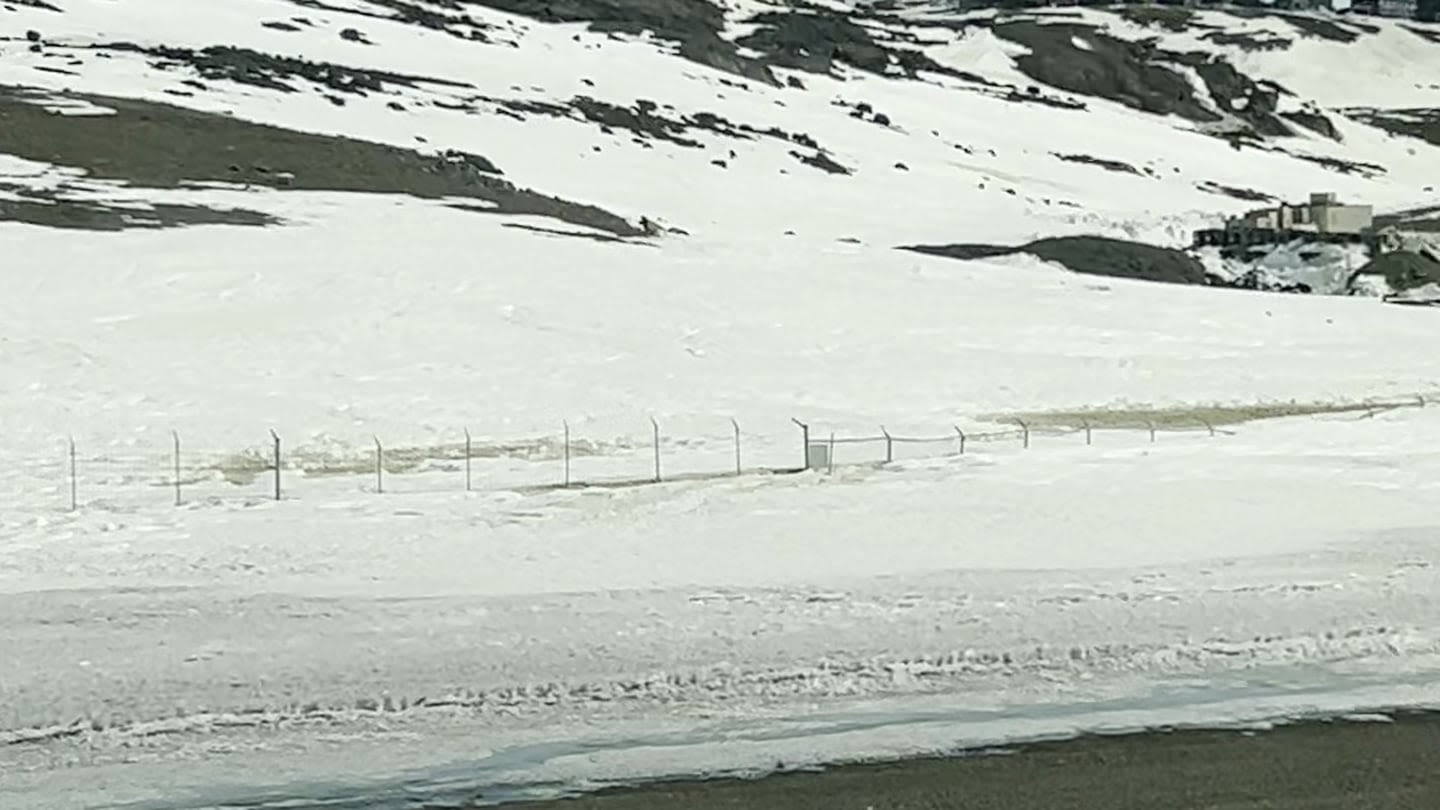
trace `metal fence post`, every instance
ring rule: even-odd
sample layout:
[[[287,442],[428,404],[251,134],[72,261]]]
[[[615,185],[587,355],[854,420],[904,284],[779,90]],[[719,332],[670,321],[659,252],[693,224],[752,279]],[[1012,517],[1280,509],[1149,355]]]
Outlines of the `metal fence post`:
[[[886,443],[886,457],[885,462],[888,464],[893,462],[893,439],[891,435],[885,427],[881,424],[880,428],[885,439]]]
[[[70,486],[70,507],[72,512],[78,511],[78,472],[76,460],[76,445],[72,435],[68,439],[69,480]]]
[[[274,499],[279,502],[282,498],[281,476],[282,460],[281,439],[274,429],[270,429],[270,434],[273,440],[274,470]]]
[[[741,430],[737,420],[732,417],[731,421],[734,433],[735,451],[735,472],[736,476],[742,475],[741,452]]]
[[[1149,432],[1150,442],[1155,444],[1156,438],[1156,426],[1154,421],[1148,421]]]
[[[1086,441],[1086,445],[1089,446],[1092,444],[1092,427],[1088,420],[1082,422],[1085,433]]]
[[[791,421],[802,429],[802,470],[807,470],[810,466],[810,426],[792,417]]]
[[[383,494],[383,460],[384,456],[383,447],[380,440],[376,436],[373,437],[376,450],[376,466],[375,470],[376,474],[377,494]]]
[[[465,438],[465,488],[467,492],[472,491],[472,439],[470,431],[466,428],[464,432]]]
[[[657,420],[653,416],[649,418],[652,424],[653,436],[654,462],[654,481],[659,484],[662,480],[661,469],[660,430]]]
[[[174,453],[174,482],[175,506],[182,506],[181,475],[181,443],[178,431],[172,430]]]
[[[1022,447],[1027,450],[1030,446],[1030,430],[1028,425],[1023,419],[1015,418],[1011,421],[1013,421],[1022,428]]]
[[[964,455],[965,453],[966,436],[963,430],[957,426],[953,426],[959,437],[959,455]]]
[[[571,484],[571,463],[570,430],[567,420],[561,420],[564,428],[563,453],[563,462],[564,470],[563,485],[568,488]]]
[[[834,469],[834,459],[835,435],[833,431],[830,435],[827,456],[827,474],[833,475]]]

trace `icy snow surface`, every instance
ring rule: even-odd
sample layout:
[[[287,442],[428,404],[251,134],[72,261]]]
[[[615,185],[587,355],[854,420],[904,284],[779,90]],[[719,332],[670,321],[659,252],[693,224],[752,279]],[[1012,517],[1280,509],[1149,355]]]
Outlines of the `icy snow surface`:
[[[23,6],[0,21],[72,45],[127,40],[197,48],[222,43],[467,81],[476,88],[404,90],[408,115],[389,113],[381,96],[335,108],[312,90],[291,95],[218,81],[190,98],[164,94],[179,78],[124,53],[61,73],[31,71],[45,56],[5,42],[0,82],[162,100],[283,126],[484,154],[519,184],[687,229],[692,235],[616,244],[510,228],[554,221],[483,216],[409,198],[211,187],[160,192],[76,178],[72,169],[0,156],[0,182],[140,204],[148,200],[245,207],[284,218],[285,226],[83,233],[0,223],[6,286],[0,311],[0,744],[0,807],[201,806],[268,795],[471,796],[535,795],[616,780],[912,754],[1073,732],[1440,704],[1440,524],[1433,510],[1440,467],[1434,311],[1361,300],[1267,295],[1084,278],[1027,258],[961,263],[893,251],[907,242],[1001,242],[1088,231],[1181,243],[1191,228],[1249,204],[1196,190],[1203,180],[1295,197],[1323,187],[1385,207],[1421,205],[1439,162],[1434,148],[1341,120],[1342,145],[1302,135],[1289,148],[1385,165],[1385,175],[1340,174],[1276,153],[1234,149],[1181,123],[1093,99],[1084,113],[1004,101],[935,82],[803,74],[807,90],[731,86],[648,38],[607,36],[471,8],[521,46],[482,45],[393,21],[262,0],[191,3],[55,0],[63,15]],[[1056,431],[969,445],[905,445],[888,466],[876,445],[844,445],[834,475],[747,472],[799,462],[799,417],[819,436],[992,432],[1005,414],[1055,409],[1368,400],[1406,406],[1178,431]],[[516,97],[538,100],[588,93],[626,106],[641,98],[811,135],[857,174],[831,177],[793,160],[785,143],[712,139],[698,155],[662,140],[645,150],[577,119],[469,117],[426,104],[452,93]],[[1300,40],[1294,52],[1251,54],[1247,66],[1325,104],[1434,104],[1413,76],[1434,74],[1439,50],[1390,25],[1352,46]],[[342,459],[339,472],[287,471],[287,499],[270,502],[265,476],[195,480],[177,509],[166,484],[173,429],[193,454],[265,453],[273,427],[293,457]],[[668,471],[723,473],[733,464],[731,417],[743,428],[746,474],[639,487],[558,489],[562,422],[585,450],[573,460],[577,480],[648,475],[654,416]],[[454,461],[391,474],[379,495],[365,465],[376,437],[396,448],[454,444],[468,428],[487,449],[467,494]],[[1021,85],[1007,47],[985,31],[927,48],[950,65]],[[1356,60],[1402,74],[1367,102],[1361,86],[1330,81]],[[1152,178],[1054,159],[1063,150],[1154,167]],[[896,126],[851,119],[839,98],[873,102]],[[82,463],[78,512],[68,511],[67,438]],[[258,22],[309,15],[319,30],[284,34]],[[336,32],[353,24],[377,45],[346,43]]]

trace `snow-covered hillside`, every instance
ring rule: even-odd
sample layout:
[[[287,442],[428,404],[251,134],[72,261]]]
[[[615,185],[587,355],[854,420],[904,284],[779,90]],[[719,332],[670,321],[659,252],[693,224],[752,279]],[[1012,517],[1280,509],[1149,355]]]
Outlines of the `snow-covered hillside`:
[[[1386,21],[1372,23],[1206,12],[1187,18],[1145,11],[1066,10],[1036,15],[952,14],[924,5],[849,15],[824,5],[745,2],[715,7],[702,0],[625,4],[496,0],[492,3],[221,1],[199,15],[185,2],[72,1],[21,5],[1,16],[7,32],[0,84],[153,100],[275,125],[428,150],[455,149],[478,153],[520,186],[602,206],[634,221],[644,215],[695,234],[851,238],[891,244],[917,240],[996,241],[1085,230],[1182,242],[1195,222],[1253,205],[1256,197],[1296,198],[1321,188],[1387,208],[1432,202],[1435,146],[1364,123],[1436,107],[1440,30]],[[1213,132],[1254,132],[1267,138],[1235,146]],[[269,166],[305,179],[306,165]]]
[[[1431,111],[1440,107],[1440,28],[1390,21],[1147,8],[955,13],[938,6],[636,0],[206,0],[8,0],[0,15],[0,743],[0,807],[197,807],[264,796],[403,790],[433,798],[573,787],[619,779],[897,755],[1069,731],[1437,702],[1435,485],[1440,424],[1433,310],[1080,276],[1029,257],[953,260],[898,249],[901,245],[1004,244],[1083,233],[1178,247],[1226,214],[1323,190],[1391,212],[1438,206]],[[928,444],[842,444],[833,473],[751,474],[801,461],[795,418],[817,437],[934,437]],[[557,488],[571,431],[575,480],[647,477],[655,429],[666,472],[714,474],[652,486]],[[285,500],[267,501],[270,430],[284,439]],[[377,489],[370,455],[377,440],[403,455]],[[478,450],[463,474],[453,451],[468,429]],[[743,430],[744,476],[722,477],[735,465],[732,429]]]

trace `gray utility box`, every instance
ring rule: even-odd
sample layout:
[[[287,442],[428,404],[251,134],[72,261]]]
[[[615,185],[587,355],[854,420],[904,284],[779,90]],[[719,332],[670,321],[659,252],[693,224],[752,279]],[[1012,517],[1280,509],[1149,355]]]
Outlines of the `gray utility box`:
[[[808,444],[806,459],[807,469],[816,470],[824,470],[830,467],[830,446],[827,442],[813,441]]]

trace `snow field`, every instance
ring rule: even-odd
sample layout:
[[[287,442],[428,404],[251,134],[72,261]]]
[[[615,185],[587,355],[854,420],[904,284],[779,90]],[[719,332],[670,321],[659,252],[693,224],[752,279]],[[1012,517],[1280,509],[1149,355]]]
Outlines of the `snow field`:
[[[1410,407],[1170,430],[1037,432],[1025,451],[1003,417],[1091,409],[1113,414],[1404,400],[1438,390],[1434,312],[1351,299],[1252,294],[1081,277],[1027,257],[960,263],[893,250],[906,242],[1009,242],[1076,232],[1180,242],[1216,217],[1251,205],[1195,190],[1205,180],[1297,197],[1319,189],[1388,207],[1424,204],[1433,151],[1340,119],[1341,145],[1302,137],[1288,148],[1386,165],[1383,178],[1338,174],[1273,153],[1243,150],[1103,101],[1081,114],[1001,101],[953,84],[803,75],[808,91],[732,87],[657,44],[473,11],[502,26],[492,47],[342,12],[229,0],[198,16],[173,3],[63,0],[63,16],[23,8],[6,18],[45,32],[46,54],[5,46],[0,82],[160,100],[295,128],[486,155],[518,184],[686,228],[692,235],[621,246],[509,228],[554,222],[459,212],[435,201],[213,187],[155,192],[73,177],[71,170],[0,156],[0,182],[143,205],[147,200],[254,208],[286,219],[286,227],[74,233],[0,223],[7,279],[0,323],[0,743],[0,805],[43,809],[230,793],[309,785],[570,783],[914,753],[1085,729],[1437,702],[1437,564],[1440,410]],[[458,81],[332,104],[312,87],[287,96],[220,82],[189,98],[165,94],[184,77],[123,53],[48,74],[72,45],[128,40],[200,48],[219,43]],[[1349,48],[1310,40],[1237,63],[1323,104],[1432,105],[1433,88],[1415,86],[1437,56],[1394,26]],[[793,159],[794,144],[692,133],[702,150],[608,134],[582,121],[496,116],[476,97],[561,101],[583,93],[627,108],[640,99],[811,135],[855,176],[828,176]],[[923,436],[883,465],[883,443],[841,444],[834,474],[732,475],[734,418],[747,470],[800,463],[798,418],[814,437]],[[1021,86],[1010,47],[983,33],[928,48],[938,60]],[[662,485],[562,489],[562,423],[572,428],[572,480],[599,483],[652,475],[651,417],[662,430]],[[1155,180],[1057,160],[1058,150],[1152,167]],[[285,500],[274,502],[265,470],[272,428],[283,437]],[[1381,91],[1336,77],[1358,63],[1390,72]],[[67,438],[75,437],[82,509],[68,512]],[[380,495],[369,470],[376,437],[393,453]],[[182,437],[182,507],[173,506],[171,430]],[[838,102],[872,102],[894,125],[853,120]],[[457,449],[468,427],[478,448],[468,494]],[[319,30],[285,35],[259,21],[312,16]],[[1007,437],[951,447],[953,428]],[[378,44],[360,47],[337,37],[352,24]],[[482,108],[474,117],[435,106],[466,98]]]

